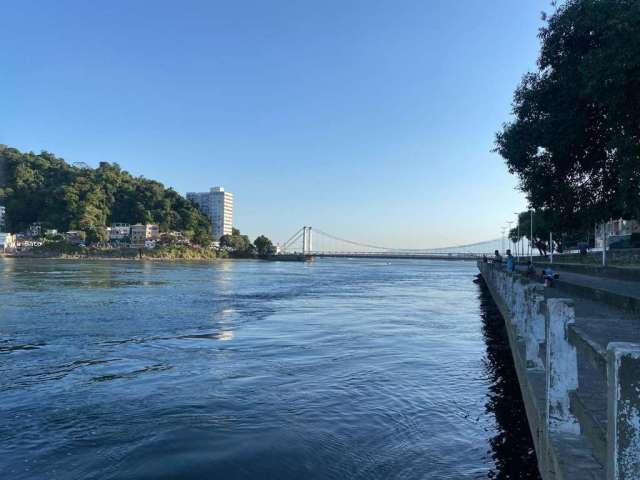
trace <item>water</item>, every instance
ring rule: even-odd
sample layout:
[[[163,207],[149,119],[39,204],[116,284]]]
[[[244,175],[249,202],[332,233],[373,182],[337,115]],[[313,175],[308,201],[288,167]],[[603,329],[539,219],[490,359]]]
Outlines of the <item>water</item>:
[[[17,260],[0,260],[0,478],[23,479],[237,479],[440,479],[537,478],[534,456],[516,380],[498,312],[486,292],[472,282],[476,265],[464,262],[357,260],[319,260],[313,263],[240,261],[194,264]]]

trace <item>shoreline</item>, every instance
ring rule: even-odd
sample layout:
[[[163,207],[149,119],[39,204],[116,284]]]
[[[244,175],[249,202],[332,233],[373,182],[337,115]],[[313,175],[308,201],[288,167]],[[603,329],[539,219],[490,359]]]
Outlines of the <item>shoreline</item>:
[[[142,256],[129,257],[115,256],[111,257],[107,256],[91,255],[22,255],[0,254],[0,259],[41,260],[50,260],[81,261],[87,260],[92,261],[132,261],[139,262],[143,261],[164,262],[205,262],[210,263],[225,260],[252,260],[254,259],[241,258],[223,257],[209,258],[205,257],[195,258],[183,258],[179,257],[175,258],[160,257]]]

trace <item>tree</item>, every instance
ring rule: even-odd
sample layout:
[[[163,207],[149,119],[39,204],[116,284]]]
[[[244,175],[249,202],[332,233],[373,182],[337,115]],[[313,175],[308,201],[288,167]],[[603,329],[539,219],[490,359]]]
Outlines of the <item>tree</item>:
[[[533,247],[537,249],[541,255],[547,255],[550,248],[549,241],[551,232],[553,232],[553,245],[554,251],[563,252],[568,246],[577,246],[578,242],[584,241],[589,239],[590,229],[557,229],[558,221],[553,211],[535,211],[533,214],[533,238],[531,238],[531,213],[528,211],[519,213],[518,220],[519,227],[512,228],[509,233],[509,239],[514,243],[520,241],[520,239],[525,238],[532,242]]]
[[[209,243],[211,225],[207,217],[195,206],[172,189],[165,188],[161,183],[140,177],[134,177],[121,169],[119,165],[103,162],[95,169],[74,167],[49,152],[33,153],[24,153],[0,144],[0,168],[2,172],[0,191],[0,204],[7,206],[7,228],[11,231],[25,231],[30,224],[37,222],[48,225],[61,231],[72,229],[84,230],[89,241],[103,241],[106,237],[105,225],[116,222],[133,223],[158,223],[163,230],[193,231],[193,238],[205,245]]]
[[[256,249],[258,256],[265,257],[269,255],[275,254],[276,249],[270,239],[263,235],[259,235],[254,241],[254,245]]]
[[[510,172],[516,174],[532,208],[552,212],[553,230],[578,229],[613,217],[640,218],[640,82],[640,2],[633,0],[568,0],[548,18],[546,26],[540,30],[541,46],[537,72],[526,74],[514,95],[513,112],[516,119],[504,125],[496,137],[496,149],[505,160]]]
[[[247,235],[242,235],[238,229],[234,228],[231,235],[224,235],[219,239],[220,247],[225,249],[237,256],[244,257],[253,255],[254,251],[254,247]]]
[[[209,247],[214,238],[212,236],[209,230],[199,230],[195,232],[189,230],[185,232],[185,236],[191,240],[194,244],[206,247]]]
[[[523,238],[527,238],[535,248],[539,251],[540,255],[546,255],[549,248],[549,244],[548,240],[552,221],[551,215],[547,212],[534,212],[533,219],[533,238],[531,238],[531,213],[527,211],[519,213],[518,220],[519,227],[511,229],[509,233],[509,239],[515,243],[519,241]]]

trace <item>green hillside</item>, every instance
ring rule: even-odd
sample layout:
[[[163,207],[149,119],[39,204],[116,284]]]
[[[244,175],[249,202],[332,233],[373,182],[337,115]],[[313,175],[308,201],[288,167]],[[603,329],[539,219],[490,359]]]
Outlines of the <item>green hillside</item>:
[[[88,241],[104,240],[106,236],[106,225],[116,222],[133,223],[155,223],[160,225],[161,230],[183,230],[194,242],[205,245],[210,241],[210,221],[193,204],[171,189],[156,181],[130,175],[115,163],[101,162],[97,169],[79,168],[68,164],[65,160],[45,151],[39,154],[23,152],[0,144],[0,168],[3,172],[0,185],[0,204],[7,207],[7,230],[12,231],[26,230],[31,223],[38,222],[48,228],[55,228],[61,231],[76,229],[86,231]]]

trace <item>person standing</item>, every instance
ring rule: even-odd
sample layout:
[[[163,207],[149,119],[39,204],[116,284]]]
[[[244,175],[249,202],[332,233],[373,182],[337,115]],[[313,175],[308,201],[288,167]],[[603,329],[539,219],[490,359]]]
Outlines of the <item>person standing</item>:
[[[510,250],[509,248],[506,252],[506,267],[508,271],[514,271],[515,269],[515,262]]]

